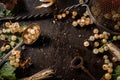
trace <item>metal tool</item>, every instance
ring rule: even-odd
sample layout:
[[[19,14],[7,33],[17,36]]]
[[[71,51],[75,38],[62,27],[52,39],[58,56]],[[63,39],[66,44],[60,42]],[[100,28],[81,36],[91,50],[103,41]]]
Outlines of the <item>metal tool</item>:
[[[88,13],[93,22],[97,25],[97,27],[101,28],[111,33],[111,34],[120,35],[120,28],[120,24],[117,24],[120,22],[120,11],[119,13],[120,9],[120,0],[90,0],[89,3],[90,4],[85,4],[89,1],[87,0],[81,0],[83,1],[82,6],[85,6],[87,11],[88,11]],[[120,49],[115,45],[111,42],[109,42],[106,44],[108,47],[110,52],[111,52],[113,56],[117,57],[118,61],[120,61],[120,55],[119,57],[120,53]],[[115,29],[115,27],[114,29],[115,25],[119,26],[119,27],[119,29]],[[106,17],[104,16],[107,15]],[[114,19],[115,17],[115,21]]]
[[[43,19],[45,18],[49,18],[54,16],[54,14],[52,10],[51,12],[43,14],[39,13],[37,14],[33,14],[21,16],[8,17],[4,17],[0,18],[0,21],[12,21],[10,20],[17,21],[25,20],[32,19],[37,19],[35,18],[40,19],[44,18]],[[74,5],[67,7],[64,9],[59,10],[58,13],[65,12],[63,11],[70,10],[76,8],[77,8],[83,4],[77,4],[75,5]]]
[[[39,19],[50,17],[52,17],[54,15],[53,12],[49,12],[51,13],[39,14],[41,13],[28,15],[23,16],[9,17],[4,17],[0,18],[0,21],[12,21],[10,20],[18,21],[23,20],[34,19],[38,18]],[[14,50],[18,48],[18,47],[22,45],[24,41],[23,40],[15,47],[2,58],[0,60],[0,66],[3,64],[10,55],[13,49]],[[71,9],[79,7],[81,4],[76,4],[78,5],[74,5],[64,8],[66,9],[61,9],[61,10],[57,12],[60,12],[58,13],[63,12],[67,10],[71,10]]]
[[[0,21],[12,21],[10,20],[18,21],[23,20],[34,19],[39,18],[40,19],[50,17],[52,16],[51,13],[47,13],[43,14],[37,13],[39,14],[34,14],[22,16],[10,17],[4,17],[0,18]]]
[[[0,60],[0,66],[4,63],[5,63],[9,56],[11,55],[12,51],[16,49],[23,44],[23,43],[28,45],[32,44],[38,39],[40,34],[41,34],[41,30],[39,25],[35,24],[32,24],[30,25],[23,31],[22,38],[21,42],[9,52],[2,58]],[[31,41],[33,42],[27,43],[25,37],[24,39],[24,35],[26,35],[28,29],[32,28],[35,27],[38,29],[39,33],[36,38]]]
[[[84,62],[83,63],[83,58],[81,56],[77,56],[73,58],[71,62],[71,68],[76,69],[81,69],[90,76],[92,80],[96,80],[94,76],[90,73],[88,69],[83,66]]]
[[[81,0],[83,1],[82,6],[85,6],[87,11],[88,11],[88,13],[93,22],[97,25],[97,27],[101,28],[113,34],[120,34],[120,29],[115,29],[114,26],[118,24],[116,23],[119,22],[120,18],[119,20],[120,16],[120,11],[119,13],[120,9],[119,10],[120,6],[120,0]],[[86,2],[89,2],[87,5]],[[114,18],[115,16],[115,20]]]

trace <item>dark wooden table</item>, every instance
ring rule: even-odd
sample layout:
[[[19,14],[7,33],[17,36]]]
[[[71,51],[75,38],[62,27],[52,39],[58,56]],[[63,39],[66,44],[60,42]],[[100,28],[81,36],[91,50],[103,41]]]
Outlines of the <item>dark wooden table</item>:
[[[102,69],[103,62],[102,55],[95,55],[93,54],[91,49],[84,47],[83,44],[84,40],[88,39],[88,38],[92,33],[92,31],[95,26],[96,25],[92,25],[82,28],[74,28],[72,25],[72,21],[74,21],[70,18],[63,20],[56,21],[54,18],[50,17],[49,18],[37,19],[32,20],[28,20],[20,21],[20,24],[25,24],[38,23],[41,27],[41,35],[39,39],[32,45],[24,45],[26,49],[22,51],[24,55],[22,56],[25,57],[31,57],[32,61],[32,65],[26,69],[17,69],[16,73],[18,78],[26,77],[31,75],[43,69],[47,68],[51,68],[55,71],[56,75],[56,77],[49,80],[54,80],[58,79],[63,80],[91,80],[91,78],[85,73],[80,69],[79,70],[75,70],[70,68],[70,63],[72,59],[76,56],[82,56],[84,60],[84,65],[96,79],[97,80],[98,80],[102,77],[105,72]],[[21,16],[31,14],[35,14],[39,13],[41,14],[48,13],[54,10],[53,7],[47,8],[43,8],[39,10],[35,10],[34,7],[40,4],[39,0],[20,0],[21,3],[19,4],[20,6],[15,9],[16,15],[17,16]],[[57,0],[56,3],[55,3],[58,9],[64,9],[65,7],[73,5],[78,3],[78,1],[72,0],[65,0],[67,1],[61,0]],[[83,15],[82,14],[85,10],[85,8],[80,7],[72,10],[77,10],[79,13],[79,15]]]

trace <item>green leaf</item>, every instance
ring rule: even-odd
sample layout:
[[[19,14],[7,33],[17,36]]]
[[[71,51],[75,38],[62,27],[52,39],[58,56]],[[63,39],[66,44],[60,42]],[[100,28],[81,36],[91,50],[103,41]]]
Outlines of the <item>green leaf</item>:
[[[116,73],[120,74],[120,65],[118,65],[115,70]]]
[[[0,17],[3,17],[4,15],[3,11],[1,9],[0,11]]]
[[[114,71],[116,72],[112,74],[112,76],[113,80],[116,80],[119,75],[120,77],[120,65],[118,65],[115,69]]]
[[[10,10],[5,10],[5,15],[8,16],[12,16],[12,15]]]
[[[16,69],[16,68],[12,66],[7,62],[6,62],[0,70],[0,76],[1,76],[6,79],[11,80],[16,80],[16,77],[14,72]]]
[[[3,54],[1,50],[0,53],[0,58],[1,58]]]

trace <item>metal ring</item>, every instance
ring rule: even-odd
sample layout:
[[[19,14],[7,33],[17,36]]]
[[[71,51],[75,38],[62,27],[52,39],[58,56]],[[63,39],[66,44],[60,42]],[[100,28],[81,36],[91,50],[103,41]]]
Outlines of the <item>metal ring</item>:
[[[71,62],[71,67],[74,69],[79,69],[83,64],[83,58],[81,56],[77,56],[73,58]]]

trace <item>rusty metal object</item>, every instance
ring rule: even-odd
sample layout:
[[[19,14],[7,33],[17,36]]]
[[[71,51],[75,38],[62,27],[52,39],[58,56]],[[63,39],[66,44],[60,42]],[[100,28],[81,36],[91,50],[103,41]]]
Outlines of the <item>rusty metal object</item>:
[[[11,20],[16,21],[26,20],[33,19],[31,20],[38,18],[40,19],[45,18],[52,16],[51,13],[41,14],[38,13],[38,14],[27,15],[23,16],[10,17],[6,17],[0,18],[0,21],[7,21]]]
[[[28,26],[23,32],[22,39],[20,43],[6,54],[1,60],[0,58],[0,67],[2,65],[11,54],[12,51],[16,49],[24,43],[25,44],[29,45],[34,43],[39,37],[41,33],[41,30],[39,25],[35,24],[32,24]],[[24,37],[24,35],[28,34],[28,31],[27,33],[28,29],[34,28],[35,26],[38,30],[38,33],[34,39],[31,39],[31,42],[28,43]],[[35,35],[35,34],[34,33],[34,35]]]
[[[83,66],[84,62],[83,63],[83,58],[79,56],[78,56],[74,58],[73,59],[71,62],[71,67],[74,69],[79,69],[80,68],[91,77],[92,80],[96,80],[94,76],[90,73],[88,69]]]

